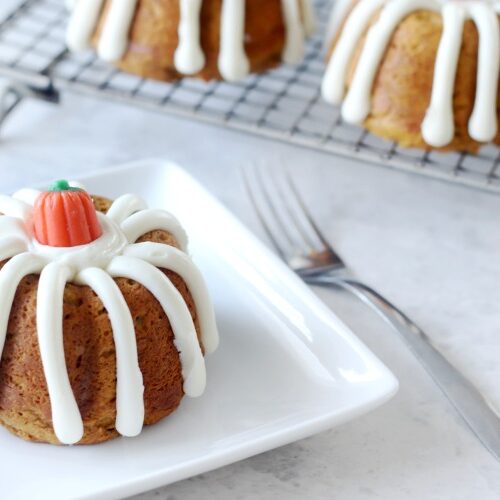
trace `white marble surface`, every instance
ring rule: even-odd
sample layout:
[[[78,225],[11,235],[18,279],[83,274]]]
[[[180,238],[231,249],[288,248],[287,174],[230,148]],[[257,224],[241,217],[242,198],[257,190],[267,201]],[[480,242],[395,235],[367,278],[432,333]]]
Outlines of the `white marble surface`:
[[[185,166],[255,231],[261,232],[242,189],[238,166],[252,163],[271,168],[290,168],[325,231],[357,273],[397,303],[428,331],[453,360],[499,403],[500,395],[496,387],[499,346],[494,334],[500,324],[500,292],[495,282],[500,262],[500,231],[497,225],[500,197],[371,166],[358,165],[346,160],[218,129],[69,95],[59,107],[27,101],[4,126],[0,148],[0,191],[10,191],[25,184],[63,177],[125,161],[154,156],[170,158]],[[334,430],[224,468],[138,497],[142,499],[251,498],[378,498],[411,499],[415,498],[492,499],[500,497],[500,465],[483,449],[394,334],[369,311],[344,294],[322,290],[320,294],[396,374],[401,382],[401,391],[389,404],[366,416]]]
[[[238,166],[256,163],[266,168],[290,168],[322,227],[357,273],[401,307],[427,331],[449,358],[488,395],[496,407],[500,409],[500,335],[500,289],[497,285],[500,262],[500,197],[372,166],[359,165],[349,161],[216,128],[68,95],[59,107],[33,102],[25,102],[0,131],[0,191],[11,191],[26,184],[78,174],[121,162],[148,157],[164,157],[178,162],[199,179],[256,232],[261,232],[243,191]],[[346,294],[323,290],[317,292],[394,372],[401,382],[400,392],[390,403],[372,413],[339,428],[244,461],[137,497],[142,500],[215,498],[220,499],[280,498],[344,499],[371,498],[394,499],[496,499],[500,497],[500,466],[480,445],[396,336],[374,315]]]

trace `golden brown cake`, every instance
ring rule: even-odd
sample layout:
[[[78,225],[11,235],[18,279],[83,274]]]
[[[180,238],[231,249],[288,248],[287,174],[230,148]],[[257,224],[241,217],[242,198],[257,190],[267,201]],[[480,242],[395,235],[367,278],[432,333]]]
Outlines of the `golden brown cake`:
[[[100,58],[112,62],[125,71],[149,78],[170,81],[188,75],[208,80],[213,79],[238,80],[253,72],[260,72],[276,66],[283,60],[288,63],[297,63],[302,59],[304,38],[313,31],[313,13],[310,0],[76,0],[67,32],[67,42],[70,49],[80,51],[90,45],[94,46]]]
[[[205,387],[204,351],[212,352],[217,346],[217,334],[212,306],[201,277],[185,252],[185,234],[175,219],[167,212],[147,209],[141,198],[128,194],[113,202],[97,196],[93,203],[84,191],[59,182],[54,190],[41,194],[31,190],[22,190],[12,198],[0,195],[0,286],[2,302],[0,309],[0,350],[4,345],[0,366],[0,423],[13,433],[27,440],[57,444],[91,444],[106,441],[119,435],[136,436],[145,425],[154,424],[175,410],[185,394],[198,397]]]
[[[396,142],[402,146],[428,149],[457,150],[475,152],[484,143],[493,142],[500,145],[500,134],[498,130],[499,106],[499,86],[500,36],[499,21],[496,9],[500,4],[487,0],[465,1],[452,0],[445,2],[438,0],[340,0],[332,18],[331,42],[327,69],[322,88],[324,100],[342,106],[342,117],[346,122],[361,125],[376,135]]]

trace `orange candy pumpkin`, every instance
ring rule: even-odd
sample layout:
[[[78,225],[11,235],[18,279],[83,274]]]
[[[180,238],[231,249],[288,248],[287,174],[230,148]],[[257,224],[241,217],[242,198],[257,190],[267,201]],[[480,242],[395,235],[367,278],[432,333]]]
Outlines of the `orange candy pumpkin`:
[[[103,234],[92,199],[83,189],[71,187],[67,181],[57,181],[48,191],[40,194],[35,203],[33,221],[33,225],[35,237],[41,244],[54,247],[71,247],[88,244],[96,240]]]

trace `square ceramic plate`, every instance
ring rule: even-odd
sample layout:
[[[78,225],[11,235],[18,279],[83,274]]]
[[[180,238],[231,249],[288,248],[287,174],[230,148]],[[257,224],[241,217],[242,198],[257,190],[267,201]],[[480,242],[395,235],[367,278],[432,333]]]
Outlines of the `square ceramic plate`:
[[[347,421],[385,402],[396,392],[398,385],[393,375],[299,279],[199,184],[178,166],[158,161],[144,161],[81,179],[91,192],[113,197],[128,192],[138,192],[151,206],[169,209],[181,220],[189,233],[191,254],[205,275],[215,302],[221,337],[220,349],[207,359],[208,389],[200,399],[184,399],[178,411],[160,423],[148,428],[137,438],[120,438],[98,446],[60,447],[27,443],[0,429],[0,475],[2,496],[6,498],[31,499],[117,498],[131,495],[210,470],[313,434]]]

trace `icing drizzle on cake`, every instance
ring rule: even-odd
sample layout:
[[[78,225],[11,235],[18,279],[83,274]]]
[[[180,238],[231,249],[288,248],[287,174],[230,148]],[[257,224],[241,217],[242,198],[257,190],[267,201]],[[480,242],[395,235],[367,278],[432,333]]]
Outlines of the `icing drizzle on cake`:
[[[54,431],[61,443],[74,444],[82,439],[84,431],[83,422],[70,383],[65,361],[63,338],[63,297],[66,284],[70,282],[91,287],[102,302],[111,322],[116,352],[117,374],[117,406],[116,429],[121,435],[134,436],[139,434],[144,423],[143,381],[139,366],[134,324],[129,308],[114,278],[122,277],[131,279],[141,284],[151,292],[162,306],[174,331],[174,341],[181,361],[184,393],[195,398],[203,393],[206,382],[205,363],[191,315],[182,295],[160,269],[168,269],[178,274],[185,282],[194,300],[201,328],[203,345],[207,353],[213,352],[218,346],[218,335],[213,308],[206,285],[200,273],[186,253],[187,237],[179,222],[166,211],[149,209],[140,197],[128,194],[116,199],[106,215],[98,213],[103,236],[89,244],[66,248],[41,245],[33,235],[33,203],[40,193],[34,190],[21,190],[12,197],[0,195],[0,237],[0,261],[8,260],[0,271],[0,289],[2,293],[0,304],[0,358],[5,342],[9,318],[16,291],[22,279],[30,274],[39,274],[36,321],[41,358],[50,398]],[[175,237],[182,249],[159,243],[135,243],[138,237],[152,230],[166,230]]]
[[[220,47],[218,62],[219,71],[225,80],[232,81],[242,79],[250,73],[250,64],[245,51],[245,14],[246,0],[222,0]],[[200,16],[202,0],[179,0],[180,18],[178,30],[179,42],[174,55],[174,64],[177,71],[185,75],[192,75],[202,70],[205,64],[205,56],[201,48],[200,35]],[[128,35],[137,5],[137,0],[111,0],[97,48],[98,57],[106,61],[112,62],[123,58],[128,46]],[[286,39],[283,54],[283,60],[288,63],[297,63],[301,59],[304,49],[304,39],[314,31],[314,16],[311,0],[281,0],[286,32]],[[76,0],[69,23],[66,38],[68,47],[74,51],[81,51],[88,48],[104,4],[104,0]]]
[[[424,141],[433,147],[443,147],[451,142],[455,134],[453,114],[453,92],[461,45],[464,22],[470,18],[475,24],[479,34],[479,46],[476,95],[472,114],[468,124],[469,135],[478,142],[488,142],[494,139],[498,130],[496,107],[500,66],[500,28],[497,14],[500,9],[500,2],[468,0],[359,0],[346,20],[328,64],[322,87],[322,94],[326,101],[342,106],[342,117],[347,123],[362,124],[369,114],[371,106],[371,91],[375,77],[393,33],[400,22],[411,13],[420,10],[427,10],[441,13],[443,17],[443,31],[439,46],[435,65],[431,101],[421,128]],[[366,39],[351,84],[345,95],[347,72],[358,43],[366,31]],[[369,27],[371,21],[380,10],[379,18]]]

